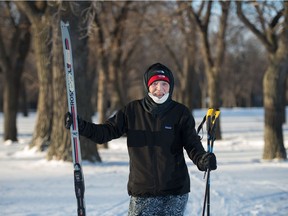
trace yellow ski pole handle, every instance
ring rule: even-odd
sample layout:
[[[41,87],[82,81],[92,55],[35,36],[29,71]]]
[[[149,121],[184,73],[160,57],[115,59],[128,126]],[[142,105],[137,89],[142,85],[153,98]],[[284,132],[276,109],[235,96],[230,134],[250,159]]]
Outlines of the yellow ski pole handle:
[[[208,132],[212,129],[211,128],[212,124],[211,125],[212,121],[212,117],[211,119],[213,112],[214,109],[213,108],[209,108],[207,111],[206,116],[206,128]]]
[[[212,121],[212,125],[213,125],[217,122],[216,121],[218,118],[220,114],[220,110],[218,109],[216,109],[213,113]]]
[[[220,110],[218,109],[209,108],[206,113],[206,114],[203,118],[202,122],[200,124],[197,129],[197,133],[198,135],[201,129],[202,129],[203,125],[205,122],[206,120],[206,124],[207,130],[209,133],[212,127],[213,127],[216,122],[216,121],[220,114]]]
[[[209,116],[212,120],[211,124],[213,125],[218,117],[219,117],[220,113],[220,110],[218,109],[209,108],[207,111],[206,116],[206,120],[208,120]]]
[[[211,117],[214,111],[214,109],[212,108],[210,108],[207,110],[206,117],[207,119],[210,115]]]

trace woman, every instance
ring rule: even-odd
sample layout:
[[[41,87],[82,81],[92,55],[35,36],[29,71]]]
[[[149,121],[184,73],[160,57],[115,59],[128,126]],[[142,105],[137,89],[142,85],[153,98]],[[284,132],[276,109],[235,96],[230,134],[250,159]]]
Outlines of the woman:
[[[130,161],[130,169],[128,185],[128,193],[131,197],[128,214],[130,216],[143,215],[168,215],[179,216],[183,215],[188,199],[188,194],[190,191],[190,180],[183,150],[185,149],[189,157],[197,166],[199,170],[204,171],[208,169],[213,170],[217,168],[215,155],[212,153],[206,153],[196,132],[195,127],[195,121],[191,113],[188,108],[181,104],[172,100],[172,96],[174,84],[174,78],[172,72],[165,66],[159,63],[156,63],[149,67],[144,74],[144,85],[147,93],[143,99],[133,101],[129,103],[103,124],[95,124],[78,118],[79,131],[80,135],[84,136],[98,143],[104,143],[120,137],[125,133],[127,136],[127,144]],[[65,126],[68,130],[72,124],[72,118],[70,113],[66,113],[65,118]]]

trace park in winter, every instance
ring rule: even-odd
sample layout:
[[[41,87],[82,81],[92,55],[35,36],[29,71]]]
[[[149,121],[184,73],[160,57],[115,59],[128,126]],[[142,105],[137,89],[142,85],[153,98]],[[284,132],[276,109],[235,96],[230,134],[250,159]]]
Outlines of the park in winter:
[[[218,169],[211,172],[211,215],[219,215],[228,216],[233,215],[286,216],[288,211],[288,190],[287,186],[288,170],[288,162],[275,160],[269,161],[262,160],[263,146],[263,109],[259,108],[243,109],[222,109],[223,140],[215,140],[214,151],[218,159]],[[31,114],[29,118],[19,117],[19,142],[15,143],[9,141],[1,142],[0,160],[1,170],[0,176],[1,214],[5,215],[22,216],[36,215],[40,216],[53,215],[57,216],[76,215],[77,208],[73,180],[73,165],[69,162],[52,160],[48,162],[45,158],[45,152],[39,154],[33,149],[28,149],[28,143],[31,139],[35,122],[35,114]],[[86,188],[85,195],[87,215],[123,216],[127,214],[129,203],[129,197],[126,190],[129,170],[129,162],[125,137],[109,143],[109,149],[100,150],[103,162],[99,163],[82,162]],[[187,159],[191,183],[191,189],[185,215],[202,215],[205,185],[204,173],[199,171],[195,165]],[[194,110],[195,120],[199,125],[206,110]],[[283,128],[285,132],[285,142],[288,142],[288,124],[286,123]],[[207,138],[204,129],[203,144],[205,146]],[[3,123],[3,114],[0,118],[1,126]],[[96,115],[94,121],[97,122]]]
[[[288,214],[288,163],[287,159],[288,139],[288,50],[288,2],[284,1],[0,1],[0,197],[0,215],[15,216],[71,216],[134,216],[138,215],[209,216],[283,216]],[[197,131],[202,122],[204,127]],[[145,206],[150,199],[154,201]]]

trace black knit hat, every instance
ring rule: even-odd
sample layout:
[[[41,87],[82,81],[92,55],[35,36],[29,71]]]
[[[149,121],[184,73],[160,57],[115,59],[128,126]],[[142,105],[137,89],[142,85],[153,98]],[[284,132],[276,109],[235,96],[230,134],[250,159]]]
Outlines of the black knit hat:
[[[170,69],[164,65],[160,63],[155,63],[148,68],[144,74],[144,80],[143,78],[145,89],[146,87],[147,93],[149,90],[149,85],[153,83],[154,81],[159,80],[163,80],[169,83],[170,84],[170,88],[169,92],[171,96],[173,91],[174,85],[174,78],[172,73]]]

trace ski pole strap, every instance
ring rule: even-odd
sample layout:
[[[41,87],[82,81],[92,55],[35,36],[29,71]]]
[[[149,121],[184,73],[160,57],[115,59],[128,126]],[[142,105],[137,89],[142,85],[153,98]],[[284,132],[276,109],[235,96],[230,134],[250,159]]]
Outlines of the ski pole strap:
[[[197,133],[198,135],[200,131],[203,127],[203,125],[205,122],[206,121],[207,132],[209,137],[212,137],[212,134],[215,138],[215,129],[218,118],[220,114],[220,110],[219,109],[209,108],[207,111],[206,115],[204,116],[202,121],[198,127],[197,129]]]
[[[198,135],[200,131],[203,127],[204,122],[205,124],[206,118],[206,114],[203,118],[202,122],[200,124],[197,129],[197,133]]]
[[[207,125],[209,122],[209,126],[207,126],[207,128],[208,138],[209,138],[214,141],[215,139],[215,131],[218,120],[218,118],[220,114],[220,110],[218,109],[209,109],[207,113],[207,115],[209,111],[209,116],[206,118],[210,119],[207,121]]]

